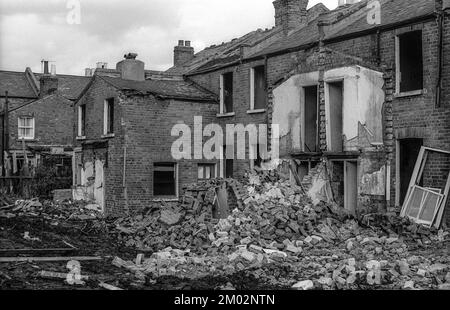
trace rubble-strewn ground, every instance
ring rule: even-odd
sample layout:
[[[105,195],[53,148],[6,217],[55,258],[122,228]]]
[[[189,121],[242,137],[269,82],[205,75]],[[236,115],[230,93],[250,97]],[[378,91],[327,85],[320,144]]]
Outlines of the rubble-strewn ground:
[[[331,204],[314,205],[298,186],[293,186],[274,173],[259,173],[239,182],[235,180],[225,180],[229,193],[228,205],[232,206],[230,214],[214,220],[215,189],[223,182],[216,180],[190,187],[178,204],[152,206],[136,214],[115,220],[105,220],[95,211],[95,206],[69,202],[57,204],[51,202],[19,201],[12,207],[0,209],[0,257],[29,256],[100,256],[101,261],[81,261],[81,274],[90,277],[81,285],[70,285],[60,278],[45,278],[40,275],[41,271],[68,273],[67,262],[0,262],[0,289],[101,289],[102,282],[124,289],[289,289],[293,287],[300,289],[450,289],[450,237],[448,232],[424,228],[392,215],[371,214],[357,219],[351,218],[338,207]],[[28,253],[14,253],[11,249],[34,249]]]

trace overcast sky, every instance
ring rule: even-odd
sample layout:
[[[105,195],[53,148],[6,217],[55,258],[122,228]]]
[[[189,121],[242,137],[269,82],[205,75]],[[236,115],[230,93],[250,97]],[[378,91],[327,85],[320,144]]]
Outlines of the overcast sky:
[[[40,60],[45,59],[56,62],[57,73],[83,75],[85,67],[94,67],[97,62],[107,62],[109,68],[115,68],[115,64],[128,52],[135,52],[139,54],[138,58],[146,63],[146,69],[165,70],[172,66],[173,48],[179,39],[191,40],[196,52],[212,44],[219,44],[260,28],[271,28],[274,24],[274,12],[272,0],[0,0],[0,70],[24,71],[26,67],[31,67],[34,72],[41,72]],[[70,24],[67,19],[73,9],[71,2],[80,2],[80,24]],[[337,7],[337,0],[310,0],[310,6],[322,1],[330,9]]]

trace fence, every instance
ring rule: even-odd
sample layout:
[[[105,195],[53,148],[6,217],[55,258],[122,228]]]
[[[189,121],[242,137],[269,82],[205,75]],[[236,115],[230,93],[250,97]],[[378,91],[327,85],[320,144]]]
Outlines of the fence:
[[[2,193],[15,197],[19,197],[23,199],[29,199],[33,198],[42,194],[36,186],[39,181],[36,177],[18,176],[10,176],[8,177],[0,177],[0,189]],[[71,187],[72,179],[65,177],[55,179],[57,186],[54,185],[52,189],[66,189]]]

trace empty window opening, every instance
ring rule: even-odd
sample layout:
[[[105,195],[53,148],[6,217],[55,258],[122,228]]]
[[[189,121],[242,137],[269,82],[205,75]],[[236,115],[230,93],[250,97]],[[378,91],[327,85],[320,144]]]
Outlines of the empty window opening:
[[[261,65],[263,66],[258,66],[251,69],[251,100],[252,104],[251,109],[254,110],[266,109],[266,87],[265,70],[265,66]]]
[[[221,75],[221,113],[232,113],[233,111],[233,74],[234,73],[231,72]]]
[[[234,162],[233,158],[233,154],[227,154],[227,147],[225,146],[223,146],[223,158],[224,158],[223,162],[224,166],[223,168],[224,174],[223,174],[225,178],[233,178]]]
[[[80,137],[84,137],[86,134],[86,105],[80,105],[78,108],[78,136]]]
[[[422,30],[405,33],[398,36],[397,69],[397,77],[398,81],[397,85],[399,93],[414,91],[423,89],[423,62],[422,39]]]
[[[113,134],[114,132],[114,98],[110,98],[110,99],[105,100],[104,109],[104,134]]]
[[[18,120],[18,138],[21,139],[27,140],[34,139],[35,133],[35,122],[33,117],[29,117],[23,116],[25,117],[19,117]]]
[[[256,144],[252,146],[250,154],[250,168],[251,170],[255,168],[256,167],[261,168],[261,166],[263,162],[263,153],[265,150],[263,149],[267,147],[264,145]]]
[[[216,176],[216,165],[214,164],[199,164],[198,167],[198,178],[199,180],[203,180],[214,179]]]
[[[403,139],[399,140],[399,156],[398,161],[399,169],[400,177],[399,175],[400,187],[400,205],[403,205],[406,196],[408,191],[411,179],[416,163],[420,150],[423,144],[423,139],[411,138],[413,139]],[[420,186],[423,186],[423,178],[419,183]]]
[[[330,129],[329,135],[330,139],[330,151],[335,152],[343,152],[343,88],[343,82],[338,82],[328,83],[329,97],[329,109],[330,113],[329,117]]]
[[[176,172],[176,164],[172,163],[154,163],[153,184],[153,190],[154,196],[176,196],[176,183],[177,179]]]
[[[304,102],[304,138],[303,136],[304,144],[304,152],[316,152],[319,150],[318,129],[318,90],[316,85],[311,87],[305,87],[304,90],[305,95]]]

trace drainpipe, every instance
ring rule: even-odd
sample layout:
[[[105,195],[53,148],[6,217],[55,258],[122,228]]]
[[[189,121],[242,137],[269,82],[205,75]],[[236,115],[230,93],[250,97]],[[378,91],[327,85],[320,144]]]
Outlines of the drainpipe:
[[[437,13],[438,36],[438,65],[438,74],[436,88],[436,100],[435,105],[436,107],[440,107],[441,103],[442,87],[442,82],[443,60],[443,47],[444,49],[443,42],[443,34],[444,14],[442,10],[440,10]]]
[[[9,106],[8,91],[5,91],[5,98],[4,111],[2,121],[2,156],[1,154],[2,161],[1,165],[3,166],[3,175],[6,176],[7,172],[7,170],[5,164],[5,154],[9,149]]]

